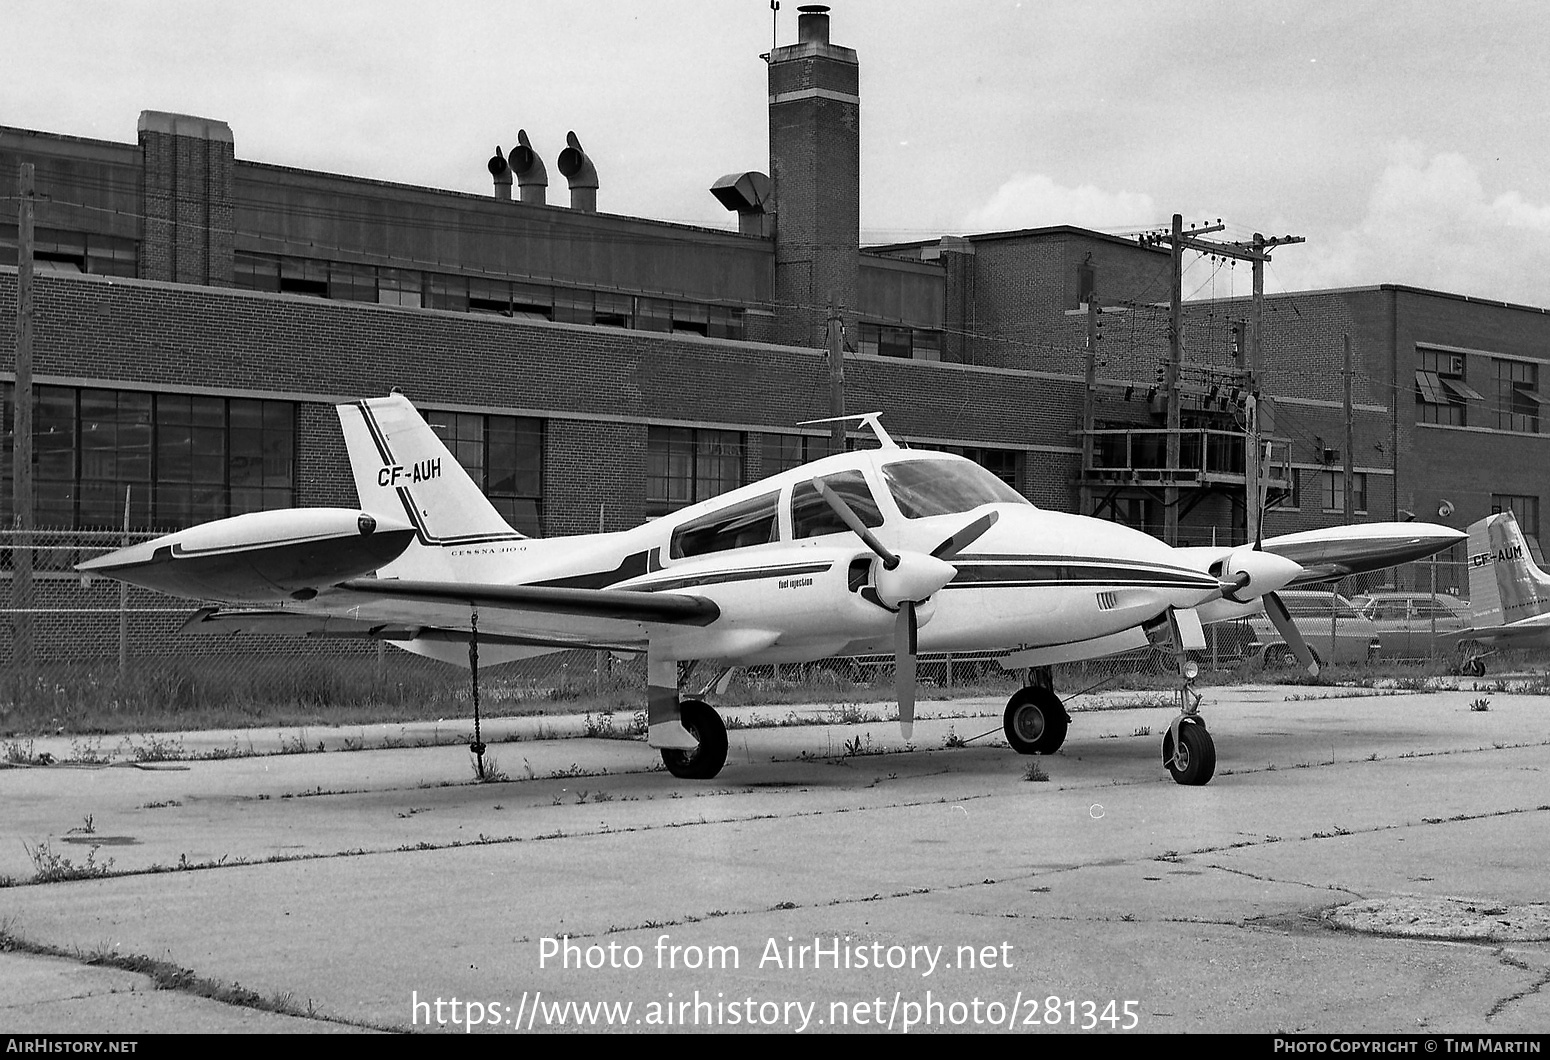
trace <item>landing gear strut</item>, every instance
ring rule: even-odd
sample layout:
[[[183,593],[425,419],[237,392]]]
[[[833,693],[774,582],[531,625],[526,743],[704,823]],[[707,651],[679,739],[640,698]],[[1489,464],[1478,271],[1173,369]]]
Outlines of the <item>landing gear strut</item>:
[[[673,776],[683,779],[711,779],[717,775],[725,763],[728,747],[726,729],[717,712],[705,702],[693,699],[686,699],[679,702],[682,726],[698,743],[694,749],[662,748],[661,755],[665,766]]]
[[[1194,691],[1192,684],[1198,670],[1195,662],[1184,660],[1180,665],[1182,684],[1177,695],[1181,713],[1173,721],[1163,739],[1162,748],[1163,761],[1175,781],[1181,785],[1198,786],[1208,783],[1214,774],[1216,759],[1214,743],[1198,710],[1201,696]]]
[[[1052,686],[1050,668],[1039,667],[1034,670],[1033,683],[1021,689],[1011,697],[1005,709],[1003,729],[1009,744],[1019,754],[1053,754],[1061,747],[1066,736],[1070,719]]]

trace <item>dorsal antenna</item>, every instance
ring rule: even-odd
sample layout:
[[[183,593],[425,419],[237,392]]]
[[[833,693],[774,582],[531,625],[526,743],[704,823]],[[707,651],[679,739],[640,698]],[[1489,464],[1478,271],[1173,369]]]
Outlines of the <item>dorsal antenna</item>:
[[[883,412],[874,412],[802,421],[798,425],[804,426],[838,422],[846,422],[857,421],[874,433],[883,449],[896,449],[901,448],[881,425],[880,419]]]

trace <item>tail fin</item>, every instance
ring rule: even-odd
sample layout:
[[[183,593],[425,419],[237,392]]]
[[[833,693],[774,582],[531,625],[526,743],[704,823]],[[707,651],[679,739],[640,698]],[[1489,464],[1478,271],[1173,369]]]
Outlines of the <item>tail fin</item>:
[[[1469,571],[1472,619],[1477,626],[1508,624],[1550,611],[1550,578],[1534,562],[1514,515],[1509,511],[1488,517],[1471,525],[1469,529]]]
[[[452,558],[498,543],[523,538],[500,515],[414,406],[401,394],[337,406],[362,510],[409,521],[417,531],[416,539],[401,557],[379,571],[379,576],[406,578],[451,578]]]

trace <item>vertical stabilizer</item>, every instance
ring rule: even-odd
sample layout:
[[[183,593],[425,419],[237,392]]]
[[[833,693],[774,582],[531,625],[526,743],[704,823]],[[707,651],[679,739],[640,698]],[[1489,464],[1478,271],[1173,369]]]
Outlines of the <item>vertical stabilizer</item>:
[[[362,510],[409,521],[417,531],[415,540],[400,558],[380,570],[379,577],[418,578],[451,577],[452,558],[523,538],[501,516],[406,397],[395,395],[337,406]]]
[[[1534,563],[1526,541],[1512,512],[1503,512],[1472,524],[1469,529],[1469,554],[1470,604],[1473,623],[1478,626],[1502,625],[1550,612],[1550,577]]]

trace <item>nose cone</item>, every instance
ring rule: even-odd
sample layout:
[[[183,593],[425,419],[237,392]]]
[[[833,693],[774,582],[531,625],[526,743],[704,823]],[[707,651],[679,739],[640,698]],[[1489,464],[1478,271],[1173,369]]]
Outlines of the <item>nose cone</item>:
[[[1242,603],[1283,588],[1304,571],[1303,567],[1294,561],[1275,554],[1245,547],[1237,549],[1229,556],[1222,572],[1223,596],[1233,601]]]
[[[884,567],[879,570],[876,581],[878,597],[892,608],[908,601],[923,601],[943,587],[956,576],[957,570],[953,565],[928,554],[913,552],[900,552],[898,566],[891,570]]]

